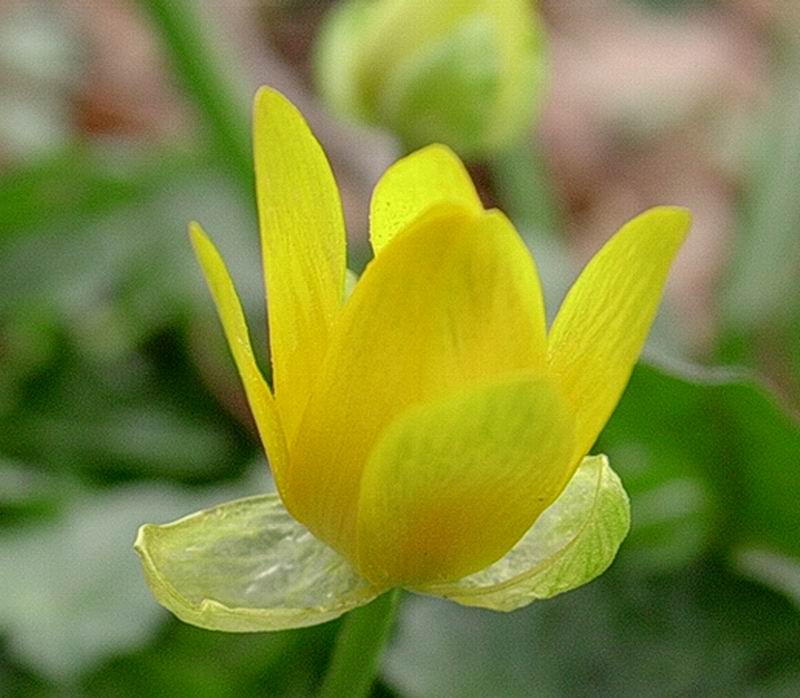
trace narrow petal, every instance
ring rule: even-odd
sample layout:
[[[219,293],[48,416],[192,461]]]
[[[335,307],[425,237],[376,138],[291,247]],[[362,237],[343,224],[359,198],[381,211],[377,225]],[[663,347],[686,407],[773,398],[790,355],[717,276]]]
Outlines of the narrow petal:
[[[569,474],[573,446],[572,423],[568,408],[551,379],[526,377],[460,391],[453,395],[415,407],[396,419],[381,437],[363,472],[358,521],[358,566],[362,574],[377,584],[410,585],[457,579],[488,566],[506,553],[562,491]]]
[[[141,527],[134,546],[141,559],[146,579],[156,599],[183,621],[208,629],[232,632],[252,632],[289,629],[323,623],[372,600],[380,591],[358,576],[345,560],[310,534],[287,513],[276,494],[270,494],[233,501],[191,515],[166,525],[146,525]]]
[[[359,281],[337,325],[319,384],[312,395],[299,435],[292,448],[289,484],[296,507],[291,511],[317,535],[344,554],[354,556],[355,512],[362,469],[378,435],[396,416],[412,404],[444,395],[472,383],[519,371],[545,372],[544,318],[538,279],[529,253],[508,220],[495,211],[477,217],[446,207],[430,211],[375,258]]]
[[[690,220],[689,212],[681,208],[658,207],[644,213],[627,223],[591,260],[568,293],[557,315],[548,340],[548,365],[561,384],[576,413],[577,426],[576,461],[588,452],[614,409],[627,383],[656,313],[670,266],[688,231]]]
[[[268,311],[275,394],[289,443],[294,434],[309,395],[311,385],[326,351],[330,330],[343,299],[345,267],[345,232],[339,195],[331,169],[323,151],[299,111],[281,93],[262,87],[255,99],[254,124],[255,163],[262,248],[268,300]]]
[[[484,210],[468,172],[458,157],[446,146],[435,144],[421,149],[401,159],[388,168],[377,184],[373,193],[370,210],[370,238],[373,250],[376,255],[387,245],[398,232],[406,227],[431,206],[446,203],[462,206],[467,211],[477,214]]]
[[[218,312],[226,338],[241,378],[260,437],[269,457],[271,468],[279,491],[283,493],[287,459],[287,452],[284,434],[274,401],[253,354],[249,333],[239,299],[233,283],[222,259],[212,242],[197,224],[193,223],[190,227],[190,238]]]
[[[476,606],[499,611],[512,611],[536,600],[549,598],[587,583],[604,572],[612,562],[630,527],[630,507],[627,495],[618,477],[609,466],[607,458],[603,455],[586,457],[560,496],[539,518],[519,542],[503,557],[487,568],[450,584],[428,585],[414,590],[422,593],[444,597],[467,606]]]

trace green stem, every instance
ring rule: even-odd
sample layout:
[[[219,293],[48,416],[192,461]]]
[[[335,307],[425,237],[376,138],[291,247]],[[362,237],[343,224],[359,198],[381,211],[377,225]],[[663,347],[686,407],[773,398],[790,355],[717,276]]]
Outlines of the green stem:
[[[517,224],[532,230],[538,237],[558,238],[562,227],[561,214],[551,184],[551,178],[537,144],[529,144],[522,142],[511,149],[496,156],[490,163],[490,168],[498,195],[502,194],[502,207]]]
[[[563,235],[563,212],[551,184],[551,179],[539,145],[534,142],[520,142],[515,147],[497,155],[488,163],[500,209],[507,213],[517,227],[525,242],[535,255],[538,262],[547,305],[547,315],[551,322],[558,309],[557,302],[567,293],[569,281],[575,278],[572,258]]]
[[[230,77],[236,75],[238,69],[221,50],[221,43],[209,24],[197,10],[197,0],[140,0],[143,6],[150,16],[161,37],[170,58],[187,91],[201,112],[222,161],[242,185],[248,198],[253,194],[253,167],[245,96],[243,90],[236,89],[236,82]]]
[[[400,591],[394,590],[383,595],[368,605],[350,612],[345,618],[334,648],[333,656],[319,694],[320,698],[362,698],[368,695],[374,682],[379,660],[393,625],[399,601]]]

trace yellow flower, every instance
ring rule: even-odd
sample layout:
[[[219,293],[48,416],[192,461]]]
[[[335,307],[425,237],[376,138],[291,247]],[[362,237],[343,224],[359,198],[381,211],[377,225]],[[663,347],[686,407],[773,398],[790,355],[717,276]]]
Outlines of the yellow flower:
[[[338,191],[325,155],[296,108],[276,91],[264,88],[256,95],[254,133],[257,187],[274,382],[273,394],[256,365],[239,299],[219,254],[197,224],[191,227],[192,242],[214,298],[286,511],[274,495],[235,502],[164,527],[144,526],[136,545],[158,600],[191,623],[231,630],[269,629],[320,622],[368,601],[384,589],[402,586],[504,611],[586,582],[609,565],[628,527],[628,500],[604,457],[584,458],[621,396],[655,313],[670,264],[688,229],[689,213],[677,208],[655,208],[628,223],[589,263],[565,299],[551,329],[546,328],[541,289],[534,262],[511,223],[499,210],[484,210],[462,163],[444,146],[427,147],[395,163],[377,184],[371,204],[371,240],[375,256],[349,298],[345,299],[345,233]]]

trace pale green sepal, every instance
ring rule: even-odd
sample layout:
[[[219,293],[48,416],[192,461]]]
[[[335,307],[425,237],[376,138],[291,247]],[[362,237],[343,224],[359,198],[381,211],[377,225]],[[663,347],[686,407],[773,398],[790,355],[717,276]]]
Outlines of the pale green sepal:
[[[208,629],[232,632],[274,631],[313,625],[329,621],[374,599],[380,592],[357,574],[341,556],[316,538],[288,514],[276,493],[231,501],[193,514],[166,525],[147,524],[141,527],[134,546],[141,559],[146,579],[156,599],[183,621]]]
[[[586,457],[565,489],[553,505],[546,509],[527,533],[505,556],[485,569],[452,583],[430,586],[413,590],[426,594],[444,597],[464,605],[482,607],[499,611],[512,611],[536,600],[549,598],[582,585],[597,577],[609,567],[630,527],[630,510],[628,497],[618,477],[610,467],[606,455]]]

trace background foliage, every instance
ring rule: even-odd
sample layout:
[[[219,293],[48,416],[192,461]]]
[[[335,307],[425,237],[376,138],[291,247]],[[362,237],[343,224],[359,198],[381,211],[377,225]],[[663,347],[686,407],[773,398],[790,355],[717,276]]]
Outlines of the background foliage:
[[[293,632],[245,637],[204,632],[182,624],[157,607],[147,591],[130,544],[140,522],[169,520],[207,505],[267,488],[269,476],[184,229],[195,218],[214,233],[238,283],[260,347],[267,347],[251,180],[247,107],[254,85],[271,83],[296,98],[323,139],[344,189],[354,269],[364,267],[368,188],[400,149],[390,134],[341,123],[330,115],[310,87],[311,46],[327,2],[181,3],[158,0],[98,3],[9,0],[0,3],[0,696],[310,695],[324,670],[338,623]],[[609,573],[587,587],[506,617],[431,600],[406,598],[375,696],[796,695],[800,692],[800,267],[800,90],[798,81],[800,21],[793,2],[609,0],[599,3],[539,3],[550,50],[550,85],[539,120],[515,149],[473,164],[483,198],[508,210],[537,255],[550,303],[555,307],[583,259],[626,218],[652,203],[690,204],[697,221],[646,354],[596,450],[607,453],[632,496],[634,529]]]

